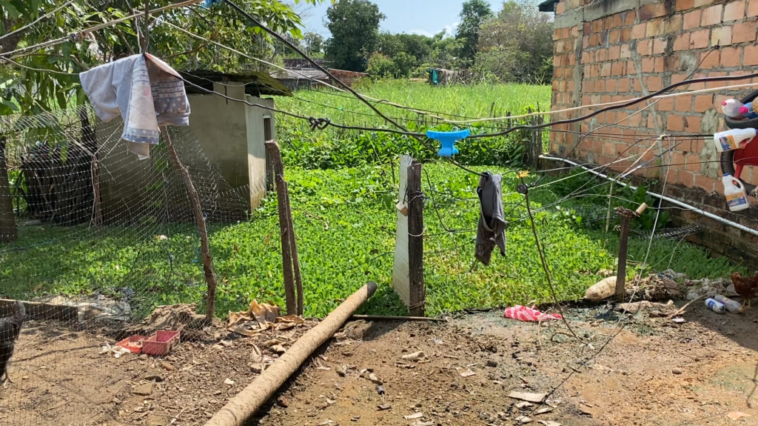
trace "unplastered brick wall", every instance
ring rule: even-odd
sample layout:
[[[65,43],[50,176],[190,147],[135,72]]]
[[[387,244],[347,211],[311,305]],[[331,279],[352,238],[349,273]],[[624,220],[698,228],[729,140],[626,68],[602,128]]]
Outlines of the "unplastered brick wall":
[[[712,0],[672,0],[661,2],[650,0],[564,0],[556,5],[554,40],[554,74],[552,84],[552,110],[577,109],[552,115],[552,121],[579,117],[597,109],[577,107],[627,100],[657,91],[666,86],[692,78],[742,75],[758,72],[758,0],[745,0],[720,2]],[[617,172],[626,171],[635,161],[652,163],[636,172],[636,180],[655,181],[658,190],[666,180],[666,194],[753,229],[758,229],[758,209],[755,198],[751,198],[752,207],[748,211],[737,213],[728,212],[723,195],[718,153],[708,139],[692,135],[711,134],[725,129],[721,112],[721,101],[731,98],[739,98],[758,88],[736,88],[732,86],[758,81],[746,79],[738,81],[690,84],[675,91],[720,88],[716,92],[670,97],[604,113],[575,124],[555,126],[550,133],[550,149],[552,153],[594,164],[609,164]],[[748,257],[758,258],[758,237],[734,229],[696,214],[682,214],[676,220],[702,223],[709,228],[699,241],[722,253],[737,247]],[[741,177],[746,182],[758,185],[758,168],[746,167]],[[665,133],[669,138],[658,138]]]

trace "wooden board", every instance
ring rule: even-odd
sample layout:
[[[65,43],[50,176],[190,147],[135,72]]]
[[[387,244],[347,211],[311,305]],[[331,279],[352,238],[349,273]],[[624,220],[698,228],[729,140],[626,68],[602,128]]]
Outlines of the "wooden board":
[[[410,291],[408,229],[408,217],[397,211],[397,221],[396,242],[392,281],[393,287],[405,305],[410,307]],[[408,168],[412,163],[412,156],[404,155],[400,157],[399,178],[399,187],[398,200],[404,202],[406,193]]]

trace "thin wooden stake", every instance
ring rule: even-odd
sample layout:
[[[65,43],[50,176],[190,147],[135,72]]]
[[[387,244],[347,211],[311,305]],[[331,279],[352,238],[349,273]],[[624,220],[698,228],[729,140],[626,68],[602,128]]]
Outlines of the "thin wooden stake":
[[[424,195],[421,188],[421,181],[422,166],[419,162],[414,161],[408,169],[407,191],[408,195],[408,227],[410,295],[410,304],[409,309],[411,316],[425,316],[425,297],[424,270],[423,260],[424,240],[423,206],[424,202]]]
[[[297,292],[297,314],[301,316],[304,314],[304,301],[302,280],[296,240],[296,234],[292,217],[290,198],[289,200],[288,186],[285,180],[284,185],[286,198],[286,202],[288,222],[288,229],[292,232],[288,232],[290,247],[293,263],[294,275]]]
[[[618,269],[615,292],[616,301],[620,303],[624,301],[626,292],[625,287],[627,261],[628,245],[629,227],[631,220],[639,216],[638,212],[633,211],[622,207],[617,207],[616,212],[621,218],[621,226],[619,248]]]
[[[275,141],[267,141],[265,144],[266,149],[269,154],[274,167],[275,181],[277,190],[278,210],[280,223],[284,281],[287,315],[295,314],[299,311],[296,298],[291,247],[289,233],[291,233],[288,203],[288,198],[284,176],[284,166],[282,161],[280,148]]]
[[[172,143],[169,133],[168,128],[164,126],[162,134],[165,136],[166,143],[170,158],[174,166],[179,172],[189,195],[197,227],[199,231],[201,244],[201,253],[205,277],[207,285],[207,293],[206,322],[212,322],[215,312],[215,300],[217,283],[213,267],[206,224],[202,211],[202,207],[199,196],[192,181],[191,177],[187,169],[181,162]]]

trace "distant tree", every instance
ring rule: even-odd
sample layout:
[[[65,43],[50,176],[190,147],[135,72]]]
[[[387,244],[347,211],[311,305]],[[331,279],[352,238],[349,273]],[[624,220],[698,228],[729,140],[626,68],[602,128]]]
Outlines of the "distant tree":
[[[487,0],[467,0],[463,5],[462,11],[460,15],[461,21],[457,30],[456,37],[461,43],[459,56],[468,63],[473,63],[477,50],[479,39],[480,26],[487,20],[492,17],[492,11]]]
[[[387,56],[380,53],[375,53],[369,58],[367,71],[372,78],[383,78],[394,77],[395,69],[395,62]]]
[[[499,81],[514,81],[537,84],[549,82],[552,75],[552,36],[553,28],[549,15],[539,12],[534,4],[528,1],[507,0],[497,17],[488,21],[481,27],[478,50],[476,57],[476,66],[482,73],[494,75]]]
[[[318,54],[322,53],[323,49],[324,39],[320,34],[313,32],[308,32],[304,34],[304,42],[307,50],[309,54]]]
[[[326,42],[325,57],[332,67],[354,71],[366,71],[368,64],[368,59],[377,49],[379,38],[379,23],[385,18],[376,5],[367,0],[341,0],[327,9],[327,26],[333,36]]]

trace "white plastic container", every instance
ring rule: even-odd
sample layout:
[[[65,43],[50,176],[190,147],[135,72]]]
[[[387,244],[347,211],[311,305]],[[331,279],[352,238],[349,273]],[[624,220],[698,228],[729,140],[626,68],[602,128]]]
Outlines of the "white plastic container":
[[[749,128],[747,129],[734,129],[714,134],[714,143],[718,152],[730,151],[744,148],[749,143],[752,138],[756,137],[756,129]]]
[[[711,298],[707,298],[705,302],[706,307],[714,312],[724,314],[726,309],[725,305]]]
[[[741,305],[737,302],[722,295],[717,295],[713,298],[725,305],[726,309],[730,312],[735,313],[741,309]]]
[[[738,119],[743,119],[744,117],[739,109],[745,105],[739,101],[735,99],[729,99],[722,102],[722,108],[723,114],[731,118]]]
[[[724,187],[724,191],[727,203],[731,211],[741,211],[749,208],[749,203],[747,199],[745,187],[740,180],[734,177],[729,174],[725,174],[722,180]]]

